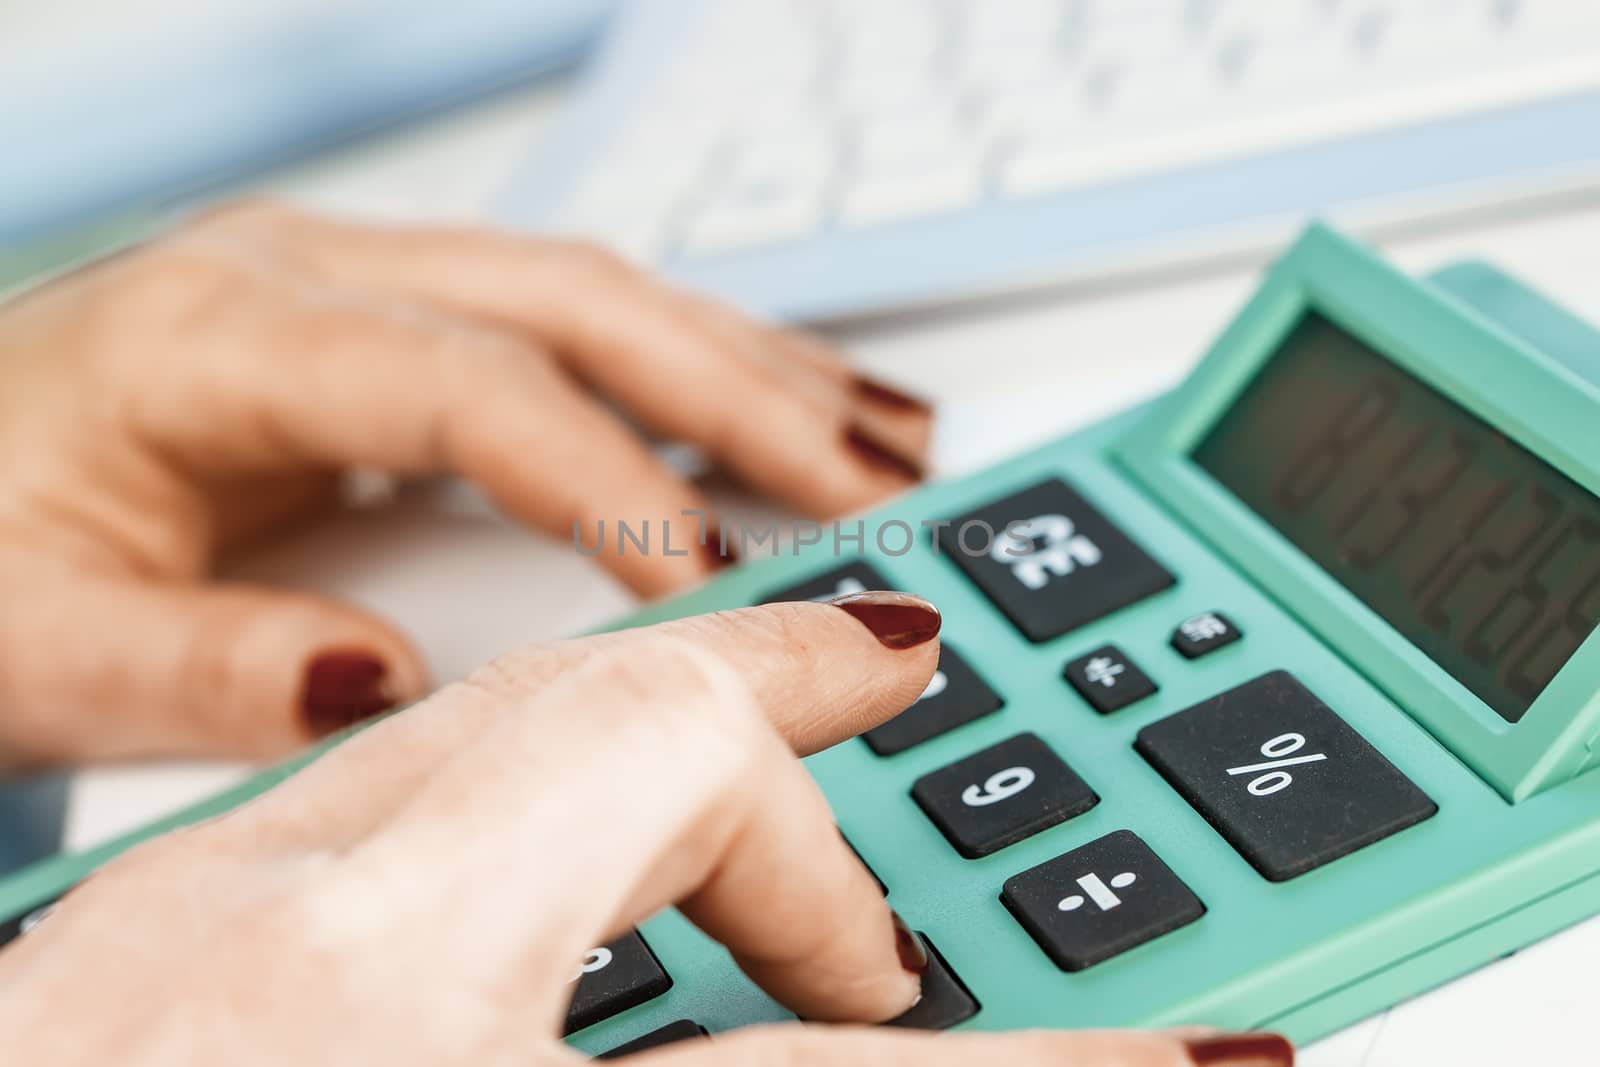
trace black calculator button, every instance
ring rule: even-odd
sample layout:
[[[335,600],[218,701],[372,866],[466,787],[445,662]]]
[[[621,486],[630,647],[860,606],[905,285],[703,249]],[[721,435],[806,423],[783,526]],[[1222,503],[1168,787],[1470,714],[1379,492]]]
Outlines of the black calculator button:
[[[1069,972],[1082,970],[1195,921],[1205,913],[1205,907],[1194,894],[1136,834],[1122,829],[1006,880],[1001,901],[1058,967]]]
[[[980,1009],[980,1005],[928,938],[918,933],[929,954],[929,968],[922,978],[922,999],[905,1013],[883,1024],[887,1026],[929,1030],[942,1030],[947,1029],[975,1016]]]
[[[46,917],[57,901],[54,900],[38,905],[8,919],[0,920],[0,948],[29,932]]]
[[[907,709],[894,718],[864,734],[864,740],[879,757],[893,755],[998,710],[1004,702],[953,649],[945,645],[941,650],[938,668],[922,695]]]
[[[867,872],[873,878],[883,895],[887,896],[888,891],[886,885],[851,842],[841,833],[846,845]]]
[[[884,576],[866,562],[857,561],[828,571],[798,584],[772,591],[760,599],[765,603],[828,600],[837,596],[873,590],[888,590],[894,588]]]
[[[1171,645],[1186,658],[1195,659],[1239,640],[1242,633],[1227,617],[1217,612],[1206,612],[1184,620],[1174,631],[1171,638]]]
[[[661,1047],[678,1042],[707,1036],[707,1029],[689,1020],[677,1020],[594,1057],[600,1060],[610,1060]]]
[[[1037,736],[1026,732],[928,774],[914,782],[911,796],[963,857],[981,858],[1094,808],[1099,799],[1092,789]]]
[[[940,524],[939,545],[1030,641],[1042,642],[1077,628],[1175,584],[1172,575],[1135,544],[1077,492],[1059,480],[1051,479]]]
[[[1426,819],[1437,811],[1437,805],[1290,673],[1281,671],[1267,674],[1140,730],[1135,748],[1268,880],[1281,881],[1296,877]]]
[[[664,994],[673,983],[638,932],[631,932],[606,945],[592,950],[582,961],[565,1024],[565,1033],[570,1034]]]
[[[1067,664],[1064,670],[1065,679],[1095,710],[1103,714],[1109,714],[1156,693],[1159,688],[1140,668],[1115,645],[1105,645]]]

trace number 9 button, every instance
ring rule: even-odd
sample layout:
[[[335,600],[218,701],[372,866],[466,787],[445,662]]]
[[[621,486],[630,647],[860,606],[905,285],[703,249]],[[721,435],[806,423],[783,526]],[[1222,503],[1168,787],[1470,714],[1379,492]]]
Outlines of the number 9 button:
[[[916,781],[910,795],[962,856],[971,859],[983,857],[1090,810],[1100,800],[1091,788],[1036,735],[1025,732],[926,775]]]

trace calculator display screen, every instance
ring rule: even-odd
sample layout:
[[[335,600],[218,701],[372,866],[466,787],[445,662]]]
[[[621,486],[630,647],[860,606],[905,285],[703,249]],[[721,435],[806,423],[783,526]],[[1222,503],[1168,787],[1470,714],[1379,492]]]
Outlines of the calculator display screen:
[[[1328,320],[1308,313],[1192,455],[1198,464],[1412,643],[1509,722],[1517,722],[1600,621],[1600,499]]]

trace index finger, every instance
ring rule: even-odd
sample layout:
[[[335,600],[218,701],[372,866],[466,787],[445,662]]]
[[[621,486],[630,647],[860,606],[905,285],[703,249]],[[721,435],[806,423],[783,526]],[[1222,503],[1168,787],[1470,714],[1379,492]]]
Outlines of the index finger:
[[[489,709],[469,742],[456,746],[433,734],[411,751],[394,752],[406,715],[371,731],[348,746],[391,758],[427,757],[429,771],[398,794],[372,786],[388,764],[367,764],[359,774],[336,752],[318,770],[335,772],[325,784],[310,776],[299,784],[298,804],[261,805],[313,832],[319,850],[344,856],[320,905],[336,916],[381,887],[396,914],[416,915],[463,907],[499,934],[492,945],[466,945],[443,929],[413,945],[455,982],[494,988],[522,972],[551,994],[566,985],[570,960],[671,903],[727,947],[742,967],[775,997],[809,1019],[882,1020],[908,1008],[926,958],[909,929],[894,920],[872,880],[841,839],[822,795],[771,728],[774,721],[796,722],[853,689],[871,724],[920,692],[936,658],[937,613],[924,601],[900,593],[877,593],[824,604],[773,605],[740,613],[745,642],[713,654],[708,633],[726,632],[728,616],[704,617],[699,635],[684,625],[653,628],[562,670],[557,681],[531,691],[516,670],[482,676],[411,712],[412,723],[454,723]],[[328,820],[307,811],[306,801],[347,809],[356,799],[381,813],[353,843],[326,839]],[[370,934],[383,942],[392,934],[381,921]]]
[[[922,694],[938,665],[940,616],[934,605],[919,597],[897,592],[866,592],[824,602],[772,603],[525,648],[498,658],[462,682],[352,738],[296,775],[295,805],[257,805],[233,817],[274,823],[278,832],[299,837],[313,833],[321,845],[359,838],[384,820],[448,760],[473,745],[498,719],[517,714],[558,681],[592,662],[626,662],[664,639],[690,643],[734,666],[781,737],[801,756],[819,751],[877,726],[910,706]],[[350,782],[362,783],[353,795]]]

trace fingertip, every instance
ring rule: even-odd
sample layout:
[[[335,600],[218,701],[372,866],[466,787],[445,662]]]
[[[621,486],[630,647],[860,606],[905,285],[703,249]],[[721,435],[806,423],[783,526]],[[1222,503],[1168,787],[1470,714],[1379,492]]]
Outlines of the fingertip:
[[[365,647],[329,647],[313,653],[303,668],[296,708],[303,728],[312,739],[322,738],[417,700],[426,692],[425,672],[418,662],[407,662],[409,657],[388,655]]]
[[[940,615],[931,602],[911,594],[883,591],[851,595],[834,602],[779,601],[665,623],[723,651],[752,681],[770,720],[801,755],[817,751],[876,727],[911,705],[924,691],[938,667]]]
[[[901,483],[907,488],[920,482],[926,477],[921,461],[903,454],[865,422],[858,420],[845,425],[841,440],[858,465],[871,474],[887,477]]]
[[[917,416],[931,420],[934,410],[930,402],[910,394],[877,379],[864,375],[856,374],[852,380],[852,388],[857,399],[861,402],[891,413]]]

